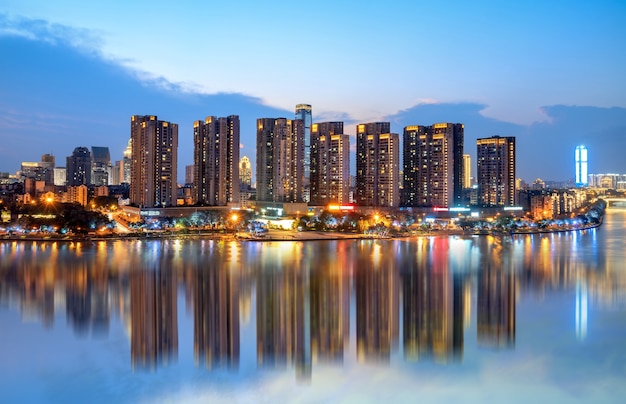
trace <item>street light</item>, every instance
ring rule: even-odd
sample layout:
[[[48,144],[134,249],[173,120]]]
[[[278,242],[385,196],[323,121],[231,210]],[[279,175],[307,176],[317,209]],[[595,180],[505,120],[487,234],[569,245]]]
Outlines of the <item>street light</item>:
[[[236,236],[237,229],[237,225],[238,215],[235,213],[234,212],[231,216],[231,220],[233,223],[233,231]]]

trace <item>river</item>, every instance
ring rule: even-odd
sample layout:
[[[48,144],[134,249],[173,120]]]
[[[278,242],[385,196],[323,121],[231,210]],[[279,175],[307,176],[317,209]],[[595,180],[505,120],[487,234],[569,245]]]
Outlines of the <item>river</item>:
[[[600,228],[575,232],[497,237],[419,237],[391,240],[360,240],[259,242],[204,240],[136,240],[80,242],[0,241],[0,402],[369,402],[476,402],[488,400],[498,402],[619,402],[626,394],[626,210],[609,209]]]

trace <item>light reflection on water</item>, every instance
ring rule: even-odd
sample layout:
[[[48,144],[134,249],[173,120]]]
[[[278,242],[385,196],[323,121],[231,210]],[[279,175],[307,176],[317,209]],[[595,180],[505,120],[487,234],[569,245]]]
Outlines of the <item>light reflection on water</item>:
[[[418,392],[427,399],[476,401],[488,397],[521,401],[540,393],[558,400],[611,400],[624,391],[626,353],[622,347],[626,328],[625,212],[612,212],[601,229],[570,233],[520,235],[510,238],[488,237],[427,237],[398,240],[384,240],[256,243],[210,240],[151,240],[84,243],[78,242],[0,242],[0,359],[0,389],[14,399],[79,401],[89,396],[105,401],[233,399],[252,402],[262,391],[268,401],[376,400],[389,396],[405,402]],[[46,388],[27,390],[32,383]]]

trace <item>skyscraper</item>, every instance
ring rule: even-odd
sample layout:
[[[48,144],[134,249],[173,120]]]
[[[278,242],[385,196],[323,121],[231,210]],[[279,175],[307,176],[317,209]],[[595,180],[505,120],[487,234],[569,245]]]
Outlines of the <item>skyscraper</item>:
[[[120,173],[120,182],[123,183],[130,184],[131,176],[132,151],[132,137],[128,142],[127,146],[123,153],[123,158],[122,163],[120,167],[121,172]]]
[[[390,133],[390,122],[374,122],[372,123],[358,124],[356,134],[357,139],[356,174],[356,203],[363,206],[398,207],[399,203],[399,135]]]
[[[131,120],[132,159],[131,166],[130,203],[141,207],[177,206],[177,160],[178,138],[178,125],[165,121],[158,120],[156,116],[144,115],[146,116],[133,115]]]
[[[471,188],[472,186],[471,175],[471,156],[468,154],[464,154],[463,157],[463,188]]]
[[[477,139],[477,167],[478,189],[479,195],[478,202],[483,206],[511,206],[515,205],[516,196],[515,189],[515,137],[504,137],[494,136],[489,138]]]
[[[105,185],[109,185],[109,174],[111,170],[111,162],[109,148],[107,147],[102,147],[92,146],[92,183],[97,186]]]
[[[204,122],[198,120],[194,124],[194,198],[196,203],[211,205],[225,205],[239,202],[239,166],[240,124],[238,115],[217,118],[213,116],[207,117]]]
[[[91,153],[87,147],[76,147],[71,156],[68,156],[66,160],[67,176],[67,185],[70,186],[87,185],[91,184],[91,176],[92,164]]]
[[[349,202],[349,136],[343,133],[343,122],[324,122],[313,124],[311,129],[310,186],[311,202],[320,205],[331,203],[345,204]]]
[[[256,144],[257,156],[257,167],[256,171],[257,185],[257,200],[275,202],[303,202],[304,140],[304,120],[290,120],[283,118],[259,118],[257,122],[257,140]]]
[[[462,203],[463,175],[463,157],[464,125],[459,123],[440,123],[430,126],[408,126],[404,128],[403,141],[403,156],[404,190],[403,205],[408,206],[433,206],[448,207],[458,205]]]
[[[311,140],[312,112],[312,106],[308,104],[297,104],[295,111],[295,119],[303,120],[304,124],[304,184],[305,188],[309,186],[310,176],[310,170],[311,158],[310,154]]]
[[[247,156],[243,156],[240,160],[239,165],[240,188],[251,188],[252,184],[252,173],[250,160]]]
[[[575,155],[575,168],[576,170],[575,177],[576,187],[583,187],[588,185],[588,170],[587,151],[587,147],[583,145],[576,146]]]

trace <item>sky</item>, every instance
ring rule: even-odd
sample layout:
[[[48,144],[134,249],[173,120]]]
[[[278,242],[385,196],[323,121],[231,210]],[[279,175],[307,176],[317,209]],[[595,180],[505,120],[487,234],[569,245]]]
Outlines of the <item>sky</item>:
[[[497,135],[517,137],[517,176],[525,180],[565,180],[574,177],[573,151],[579,143],[589,147],[589,172],[626,172],[626,163],[620,151],[626,149],[626,1],[430,1],[351,2],[163,1],[103,2],[0,0],[0,172],[17,172],[21,161],[39,161],[43,153],[53,153],[60,167],[76,146],[109,146],[113,159],[120,159],[130,134],[130,115],[149,114],[179,124],[179,180],[184,179],[184,166],[193,163],[193,121],[209,116],[240,115],[242,152],[255,163],[255,119],[263,117],[293,117],[296,103],[312,104],[314,121],[343,120],[346,133],[353,135],[358,122],[390,121],[392,131],[401,134],[404,126],[452,122],[465,123],[465,152],[475,157],[475,139]]]

